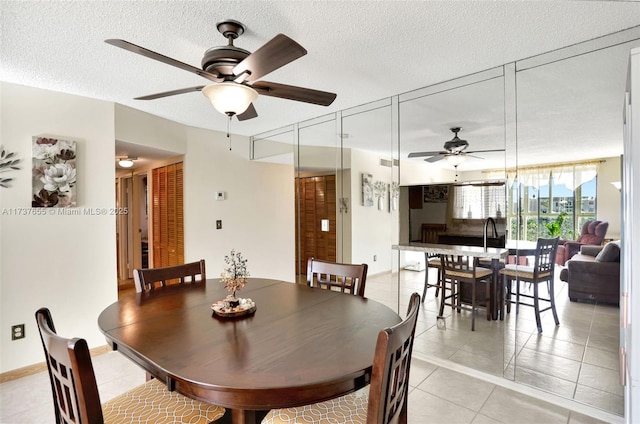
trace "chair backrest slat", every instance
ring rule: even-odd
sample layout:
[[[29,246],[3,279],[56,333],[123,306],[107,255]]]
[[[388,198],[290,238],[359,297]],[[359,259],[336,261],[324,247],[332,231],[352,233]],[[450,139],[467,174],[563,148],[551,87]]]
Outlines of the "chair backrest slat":
[[[534,263],[534,278],[537,278],[539,274],[550,273],[552,276],[555,266],[555,261],[556,253],[559,241],[559,236],[554,238],[538,238],[536,252]]]
[[[407,423],[407,403],[409,387],[409,372],[418,311],[420,303],[420,297],[417,293],[413,293],[410,299],[407,316],[404,321],[393,327],[385,329],[379,333],[374,356],[374,360],[370,386],[367,414],[367,424]]]
[[[366,277],[368,268],[368,264],[347,264],[317,260],[313,258],[308,259],[307,274],[307,284],[311,287],[316,287],[328,289],[338,288],[342,293],[346,292],[364,297],[366,282]]]
[[[439,224],[423,223],[421,226],[421,242],[423,243],[438,244],[438,238],[439,234],[446,231],[446,224]]]
[[[175,280],[181,284],[187,282],[187,276],[192,283],[197,281],[197,276],[200,276],[200,281],[206,280],[205,260],[167,267],[143,269],[134,269],[134,279],[137,293],[155,289],[157,284],[163,287]]]
[[[47,308],[41,308],[36,313],[36,319],[45,355],[51,385],[57,424],[72,423],[103,424],[103,418],[101,404],[94,372],[87,342],[83,339],[76,338],[70,339],[63,338],[57,335],[50,312]]]

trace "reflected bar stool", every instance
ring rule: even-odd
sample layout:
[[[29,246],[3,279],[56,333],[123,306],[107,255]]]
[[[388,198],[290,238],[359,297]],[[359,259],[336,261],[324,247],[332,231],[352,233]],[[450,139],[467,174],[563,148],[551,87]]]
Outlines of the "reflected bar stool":
[[[516,314],[518,314],[520,305],[529,306],[533,307],[535,311],[535,316],[538,332],[542,333],[540,313],[551,309],[556,326],[560,324],[555,307],[554,280],[555,260],[559,237],[555,238],[538,238],[537,243],[535,258],[533,266],[526,266],[515,264],[508,264],[498,273],[504,277],[504,285],[506,288],[506,309],[509,314],[511,307],[511,303],[516,303]],[[548,298],[541,298],[539,295],[539,283],[546,283],[549,296]],[[527,282],[532,284],[533,288],[533,294],[522,293],[520,283]],[[516,283],[516,300],[512,302],[512,286],[514,279]],[[549,302],[549,306],[540,310],[540,301]],[[522,297],[532,299],[533,303],[526,303],[521,301]]]
[[[426,294],[428,287],[436,287],[435,297],[438,297],[441,285],[442,285],[442,270],[440,258],[438,254],[431,254],[425,251],[425,278],[422,299],[423,303],[425,300]],[[437,244],[440,233],[445,232],[446,230],[446,224],[441,224],[423,223],[421,226],[421,243]],[[436,283],[429,283],[429,267],[438,269]]]
[[[486,310],[487,320],[491,320],[490,296],[491,282],[494,271],[478,266],[478,258],[467,257],[455,255],[441,255],[442,277],[442,291],[440,310],[440,316],[443,316],[444,309],[445,305],[450,305],[460,313],[463,303],[471,306],[472,320],[472,331],[475,331],[475,314],[477,306],[484,306]],[[477,289],[480,283],[484,283],[485,288],[484,299],[484,305],[479,305],[477,297]],[[470,288],[471,299],[464,298],[463,293],[463,284]],[[446,290],[451,291],[447,297]],[[446,303],[448,298],[451,303]],[[449,283],[449,288],[445,287]]]

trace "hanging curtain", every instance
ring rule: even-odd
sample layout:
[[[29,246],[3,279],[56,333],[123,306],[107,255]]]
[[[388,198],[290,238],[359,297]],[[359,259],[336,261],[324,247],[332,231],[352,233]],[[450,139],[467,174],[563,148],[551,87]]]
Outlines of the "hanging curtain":
[[[598,173],[598,164],[583,164],[581,165],[572,165],[556,167],[552,168],[551,172],[553,176],[554,184],[564,184],[569,190],[574,190],[584,183],[592,180]]]
[[[524,184],[524,186],[537,187],[548,184],[549,176],[552,175],[554,183],[560,185],[565,185],[569,190],[574,190],[582,184],[591,180],[598,174],[599,164],[599,162],[591,162],[551,165],[533,166],[506,170],[507,185],[509,189],[513,187],[513,183],[517,180],[518,184]],[[504,177],[506,171],[487,171],[489,178],[496,178],[501,175]]]

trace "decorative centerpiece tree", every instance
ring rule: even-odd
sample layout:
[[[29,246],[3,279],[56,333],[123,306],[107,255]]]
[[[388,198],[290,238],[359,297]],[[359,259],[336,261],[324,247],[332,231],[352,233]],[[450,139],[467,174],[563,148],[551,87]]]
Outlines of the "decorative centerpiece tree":
[[[236,252],[235,250],[231,250],[230,255],[226,255],[224,259],[226,264],[226,266],[221,274],[221,281],[228,291],[232,292],[226,299],[231,307],[237,307],[240,302],[236,296],[236,292],[244,287],[248,281],[249,273],[247,269],[247,259],[243,259],[241,252]]]

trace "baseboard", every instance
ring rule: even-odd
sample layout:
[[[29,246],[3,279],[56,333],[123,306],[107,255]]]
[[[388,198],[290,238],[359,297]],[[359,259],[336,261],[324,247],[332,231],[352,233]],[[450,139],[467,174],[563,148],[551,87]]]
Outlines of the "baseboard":
[[[35,364],[2,373],[0,375],[0,384],[17,379],[42,372],[48,370],[45,362]],[[111,346],[106,345],[94,348],[89,350],[92,357],[100,355],[111,351]]]

